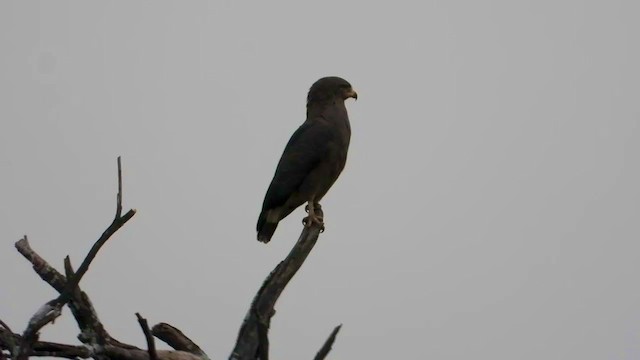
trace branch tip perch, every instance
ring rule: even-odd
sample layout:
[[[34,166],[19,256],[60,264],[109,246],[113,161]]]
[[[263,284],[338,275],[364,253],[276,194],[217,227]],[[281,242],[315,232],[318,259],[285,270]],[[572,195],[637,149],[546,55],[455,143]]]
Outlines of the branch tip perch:
[[[310,227],[304,227],[298,240],[286,258],[275,267],[265,280],[252,301],[250,308],[240,329],[234,349],[230,357],[231,360],[268,360],[268,332],[271,318],[275,313],[275,304],[284,289],[300,268],[315,245],[322,229],[320,225],[314,224]],[[323,216],[322,210],[319,210],[318,216]]]

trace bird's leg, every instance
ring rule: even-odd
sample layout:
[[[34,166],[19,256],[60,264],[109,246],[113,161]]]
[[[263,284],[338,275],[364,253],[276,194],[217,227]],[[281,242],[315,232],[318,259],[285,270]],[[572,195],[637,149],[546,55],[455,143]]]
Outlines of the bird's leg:
[[[321,204],[314,202],[313,206],[314,210],[314,211],[321,210]],[[306,206],[305,204],[305,212],[309,213],[309,201]]]
[[[303,219],[303,224],[308,227],[312,226],[314,222],[315,223],[321,226],[321,230],[324,231],[324,227],[323,216],[319,214],[316,214],[316,211],[322,212],[321,207],[319,203],[314,203],[313,201],[309,201],[307,206],[305,206],[305,210],[310,214]]]

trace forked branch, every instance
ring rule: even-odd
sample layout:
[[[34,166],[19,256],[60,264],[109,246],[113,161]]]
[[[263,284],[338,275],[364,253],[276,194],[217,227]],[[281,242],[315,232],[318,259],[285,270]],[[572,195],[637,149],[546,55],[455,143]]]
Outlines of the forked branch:
[[[27,327],[23,333],[17,351],[16,358],[19,360],[26,360],[32,349],[32,344],[38,340],[38,333],[44,326],[53,321],[61,314],[62,307],[80,294],[77,288],[80,281],[88,269],[91,263],[101,248],[111,236],[125,224],[134,216],[136,211],[133,209],[129,210],[124,216],[121,215],[122,207],[122,191],[121,160],[118,156],[118,189],[116,209],[116,214],[114,219],[100,237],[94,244],[78,269],[71,277],[66,279],[66,283],[58,297],[44,304],[32,317],[29,322]],[[22,242],[28,244],[26,236],[16,244],[16,248]]]

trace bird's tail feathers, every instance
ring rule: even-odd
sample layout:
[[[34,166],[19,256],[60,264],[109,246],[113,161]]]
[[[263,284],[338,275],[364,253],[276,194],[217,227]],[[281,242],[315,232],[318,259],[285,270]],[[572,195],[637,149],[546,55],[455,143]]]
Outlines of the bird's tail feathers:
[[[278,223],[272,223],[266,222],[259,232],[258,233],[257,237],[258,241],[265,243],[268,243],[273,235],[278,225]]]
[[[278,222],[269,222],[267,218],[267,214],[264,212],[262,212],[259,217],[257,225],[257,240],[264,243],[268,243],[273,235],[278,225]]]

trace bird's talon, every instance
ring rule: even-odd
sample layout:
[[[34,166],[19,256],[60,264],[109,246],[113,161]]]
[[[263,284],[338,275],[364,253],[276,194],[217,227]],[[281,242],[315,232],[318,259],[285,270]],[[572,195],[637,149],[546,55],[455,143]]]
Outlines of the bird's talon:
[[[324,226],[323,217],[317,216],[306,216],[308,217],[304,217],[302,221],[303,225],[307,227],[311,227],[314,223],[320,225],[324,230]]]

